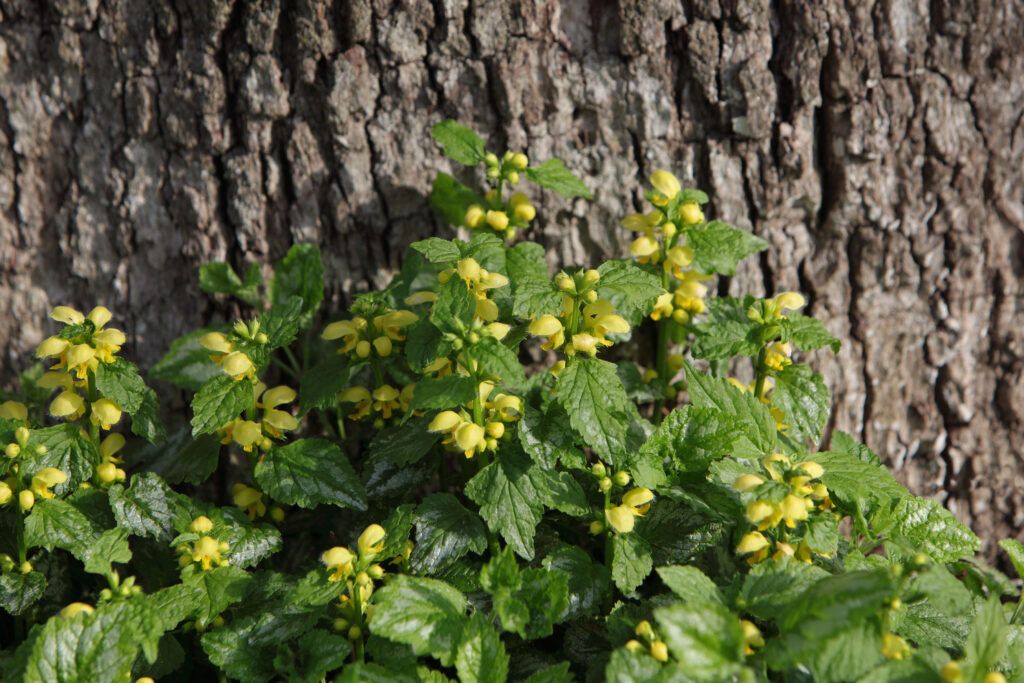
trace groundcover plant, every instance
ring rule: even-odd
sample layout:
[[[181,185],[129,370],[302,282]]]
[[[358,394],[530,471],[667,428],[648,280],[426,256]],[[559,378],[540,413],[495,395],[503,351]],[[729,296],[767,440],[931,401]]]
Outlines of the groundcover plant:
[[[940,504],[909,494],[866,446],[837,431],[820,452],[831,401],[822,377],[804,362],[840,346],[793,291],[762,299],[713,297],[715,277],[732,275],[739,261],[767,247],[756,236],[705,216],[707,196],[663,169],[651,174],[648,212],[623,217],[623,228],[635,232],[628,258],[550,272],[542,246],[516,238],[537,218],[528,194],[545,190],[588,199],[588,188],[557,159],[537,164],[520,152],[490,153],[475,132],[449,120],[432,129],[444,153],[480,182],[481,192],[440,173],[430,194],[433,208],[469,240],[432,238],[413,244],[388,288],[358,296],[347,313],[323,311],[323,266],[316,246],[295,245],[265,282],[257,265],[240,275],[224,262],[203,266],[199,285],[208,294],[234,297],[245,315],[234,324],[197,330],[178,339],[147,375],[171,402],[191,393],[190,424],[161,423],[158,395],[122,352],[116,314],[100,305],[85,314],[63,305],[53,309],[53,335],[36,348],[38,363],[21,376],[19,393],[0,404],[0,630],[3,679],[36,681],[229,680],[250,681],[869,681],[994,683],[1024,679],[1024,621],[1016,583],[975,557],[981,542]],[[1018,573],[1024,572],[1024,546],[1000,543]]]

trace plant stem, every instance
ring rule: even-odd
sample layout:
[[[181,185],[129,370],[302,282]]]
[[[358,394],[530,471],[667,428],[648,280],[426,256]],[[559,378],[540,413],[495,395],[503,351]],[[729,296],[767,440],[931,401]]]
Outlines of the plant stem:
[[[755,363],[755,369],[756,377],[754,391],[754,395],[759,401],[762,397],[766,376],[765,360],[767,347],[762,346],[758,353]]]
[[[354,639],[354,656],[356,662],[364,662],[364,637],[365,625],[361,601],[361,587],[353,582],[351,591],[355,617],[356,621],[356,625],[359,629],[360,633],[358,638]]]

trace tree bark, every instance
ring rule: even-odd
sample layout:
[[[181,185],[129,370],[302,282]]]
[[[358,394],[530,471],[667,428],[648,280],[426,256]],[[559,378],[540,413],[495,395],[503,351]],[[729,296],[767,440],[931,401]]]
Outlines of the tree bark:
[[[820,352],[813,360],[834,390],[833,428],[853,432],[886,457],[915,493],[937,496],[986,539],[1020,534],[1024,512],[1020,454],[1024,449],[1023,170],[1024,150],[1024,4],[1021,0],[929,1],[564,0],[509,2],[501,0],[113,0],[0,0],[0,339],[6,340],[0,374],[8,383],[53,325],[45,317],[52,304],[107,304],[130,335],[132,355],[145,366],[157,358],[176,335],[231,312],[197,292],[196,268],[209,259],[270,263],[296,241],[315,241],[324,251],[331,300],[337,308],[348,293],[385,283],[410,241],[446,231],[431,215],[424,201],[435,169],[447,167],[429,136],[430,125],[450,116],[479,129],[494,150],[523,149],[534,159],[561,156],[596,192],[592,203],[537,195],[541,218],[531,237],[547,245],[553,262],[587,263],[624,254],[629,235],[617,226],[621,215],[640,208],[646,175],[662,166],[710,192],[714,214],[768,238],[773,248],[720,287],[720,292],[762,294],[797,288],[844,346],[837,358]]]

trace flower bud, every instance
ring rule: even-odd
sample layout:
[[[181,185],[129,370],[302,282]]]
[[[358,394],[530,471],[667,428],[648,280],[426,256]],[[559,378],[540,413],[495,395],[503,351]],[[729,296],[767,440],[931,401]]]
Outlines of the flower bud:
[[[521,152],[513,154],[513,155],[510,161],[511,166],[518,171],[524,171],[528,166],[529,161],[527,155]]]
[[[491,228],[497,231],[503,231],[508,227],[509,221],[507,214],[502,211],[489,210],[486,215],[486,222]]]
[[[519,181],[519,173],[516,171],[509,171],[506,176],[508,181],[511,185],[516,185]]]
[[[464,224],[468,227],[472,229],[479,227],[484,220],[485,216],[485,212],[481,206],[474,204],[467,209],[464,219]]]
[[[618,471],[613,476],[613,481],[616,485],[620,486],[624,486],[628,485],[631,479],[629,474],[625,471]]]
[[[663,641],[657,640],[651,643],[650,650],[651,656],[659,662],[663,663],[668,661],[668,650],[666,645]]]

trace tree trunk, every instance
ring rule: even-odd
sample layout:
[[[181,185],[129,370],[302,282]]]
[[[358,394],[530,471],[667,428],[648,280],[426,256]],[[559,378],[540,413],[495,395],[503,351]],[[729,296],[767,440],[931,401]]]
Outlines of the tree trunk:
[[[773,248],[719,288],[730,293],[800,290],[844,346],[836,358],[820,352],[814,360],[834,390],[833,428],[853,432],[889,459],[914,492],[941,498],[985,538],[1019,534],[1024,513],[1020,455],[1024,447],[1024,313],[1021,309],[1024,130],[1023,1],[936,2],[927,0],[640,1],[366,0],[110,0],[0,0],[0,339],[6,339],[0,374],[8,382],[53,325],[45,315],[57,303],[109,305],[130,335],[132,353],[144,366],[157,358],[177,334],[230,312],[197,292],[196,268],[207,259],[270,263],[296,241],[317,242],[323,250],[335,307],[349,292],[385,283],[410,241],[443,231],[424,202],[435,167],[445,168],[428,130],[439,119],[454,117],[486,134],[492,149],[523,149],[534,159],[560,156],[596,190],[594,202],[537,197],[542,219],[531,236],[547,246],[554,262],[590,262],[624,254],[629,235],[617,226],[621,216],[640,207],[645,177],[660,166],[709,191],[715,215],[759,233]]]

